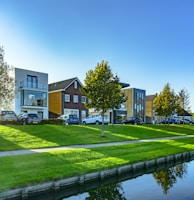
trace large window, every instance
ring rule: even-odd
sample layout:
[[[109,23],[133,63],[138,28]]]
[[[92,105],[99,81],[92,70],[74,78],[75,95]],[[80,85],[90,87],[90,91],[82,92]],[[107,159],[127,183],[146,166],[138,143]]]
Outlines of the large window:
[[[27,75],[27,86],[33,88],[38,88],[38,77],[36,76]]]
[[[81,113],[81,117],[82,119],[86,118],[86,110],[82,110]]]
[[[137,90],[139,89],[135,90],[134,99],[134,116],[138,116],[139,117],[144,118],[145,112],[144,105],[145,103],[144,98],[145,100],[144,96],[145,98],[145,92],[141,90]]]
[[[46,107],[47,105],[47,94],[46,92],[32,91],[28,90],[24,90],[22,91],[21,100],[21,105],[28,106],[39,106]]]

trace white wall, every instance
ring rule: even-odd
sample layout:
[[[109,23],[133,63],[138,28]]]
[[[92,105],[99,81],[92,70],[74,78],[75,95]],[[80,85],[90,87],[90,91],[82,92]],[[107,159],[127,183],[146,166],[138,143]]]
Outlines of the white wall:
[[[16,113],[17,114],[21,113],[22,110],[33,113],[37,113],[39,111],[43,112],[43,118],[48,118],[48,74],[46,73],[39,72],[28,70],[18,68],[14,68],[15,85],[15,89],[16,93],[15,96],[15,101],[14,110]],[[20,105],[21,99],[19,87],[20,87],[20,81],[27,82],[27,75],[33,76],[37,76],[38,78],[38,84],[44,85],[47,87],[43,90],[39,88],[32,88],[32,90],[41,91],[47,92],[47,107],[29,106],[22,106]],[[24,89],[28,89],[26,88],[24,87]]]

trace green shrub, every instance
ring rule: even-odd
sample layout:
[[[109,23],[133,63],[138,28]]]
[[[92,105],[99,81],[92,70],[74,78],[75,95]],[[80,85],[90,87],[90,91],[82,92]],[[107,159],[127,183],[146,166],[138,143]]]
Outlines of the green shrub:
[[[20,123],[17,121],[0,121],[0,125],[16,125]]]
[[[43,119],[41,120],[41,124],[63,124],[64,123],[63,119],[51,118],[47,119]]]

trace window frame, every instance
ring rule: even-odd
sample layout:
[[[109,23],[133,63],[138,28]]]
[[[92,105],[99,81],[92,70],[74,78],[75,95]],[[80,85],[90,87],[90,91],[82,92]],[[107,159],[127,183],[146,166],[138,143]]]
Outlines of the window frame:
[[[66,103],[70,102],[70,94],[65,94],[64,100]]]
[[[78,85],[77,81],[74,81],[74,89],[77,89],[78,87]]]
[[[81,96],[81,103],[84,103],[82,104],[86,103],[86,96]],[[83,101],[83,99],[84,99],[84,100]]]
[[[73,95],[73,103],[79,103],[79,96],[77,95]]]

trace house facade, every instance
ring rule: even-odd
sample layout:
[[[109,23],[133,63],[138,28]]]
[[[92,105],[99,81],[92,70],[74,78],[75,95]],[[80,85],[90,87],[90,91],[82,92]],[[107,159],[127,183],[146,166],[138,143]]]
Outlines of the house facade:
[[[154,123],[152,124],[156,123],[156,118],[154,110],[153,102],[155,97],[157,96],[155,95],[147,95],[146,98],[146,123]]]
[[[71,114],[75,114],[79,117],[80,121],[88,115],[88,109],[85,108],[84,103],[86,103],[86,96],[82,94],[80,90],[83,86],[79,79],[76,77],[73,78],[49,84],[49,91],[48,95],[49,99],[49,117],[51,118],[55,118],[61,115],[65,115],[67,116]]]
[[[110,111],[110,114],[111,122],[118,124],[121,123],[122,120],[131,117],[139,117],[143,119],[144,123],[146,123],[146,100],[146,91],[141,89],[133,88],[128,87],[131,85],[124,83],[120,83],[122,87],[122,93],[123,91],[127,99],[126,102],[122,103],[119,109],[115,109]]]
[[[125,94],[127,98],[127,101],[125,103],[125,107],[127,111],[127,118],[130,117],[141,117],[145,124],[146,122],[146,91],[142,89],[132,88],[127,87],[122,89]]]
[[[42,118],[48,118],[48,74],[46,73],[39,72],[28,70],[17,68],[13,68],[13,75],[15,82],[15,96],[13,105],[13,109],[17,115],[23,112],[30,113],[37,113]]]

